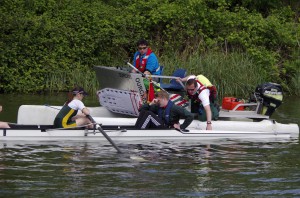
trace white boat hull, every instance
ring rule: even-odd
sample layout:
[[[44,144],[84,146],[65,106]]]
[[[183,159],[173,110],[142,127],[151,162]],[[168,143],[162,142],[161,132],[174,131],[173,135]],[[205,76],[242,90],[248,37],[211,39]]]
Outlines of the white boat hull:
[[[201,141],[205,139],[242,139],[246,140],[251,139],[261,139],[274,138],[278,139],[297,138],[299,137],[299,128],[297,124],[282,124],[269,119],[264,119],[260,121],[254,122],[250,119],[241,121],[226,121],[222,120],[216,121],[212,121],[213,131],[206,131],[206,123],[195,120],[188,127],[189,132],[185,133],[181,133],[175,130],[136,130],[132,129],[135,123],[137,118],[114,113],[103,107],[91,107],[90,110],[92,116],[96,122],[101,124],[109,136],[114,140],[130,140],[134,141],[147,140],[170,140],[193,141],[191,140]],[[41,132],[41,130],[26,130],[19,129],[17,130],[7,129],[5,136],[1,135],[0,140],[25,140],[23,139],[34,140],[93,140],[97,141],[106,139],[100,133],[93,134],[92,131],[79,130],[51,129]],[[39,105],[23,105],[19,108],[18,117],[18,124],[23,125],[52,125],[55,117],[61,107],[59,106],[51,107]],[[114,131],[119,128],[123,129],[127,129],[127,132],[116,131],[110,132],[112,127]]]
[[[270,139],[273,140],[288,140],[296,138],[290,133],[286,132],[277,133],[271,132],[238,131],[213,131],[199,130],[193,129],[188,132],[181,132],[174,130],[136,130],[132,129],[114,130],[114,131],[106,129],[107,135],[114,141],[124,142],[125,141],[137,141],[135,142],[144,141],[180,141],[184,142],[186,141],[201,142],[205,140],[222,140],[239,139],[249,141],[266,141]],[[0,141],[5,141],[9,140],[18,141],[78,141],[106,141],[106,139],[101,133],[97,131],[81,129],[73,130],[58,130],[50,129],[46,130],[36,129],[3,129],[2,133],[1,131]]]

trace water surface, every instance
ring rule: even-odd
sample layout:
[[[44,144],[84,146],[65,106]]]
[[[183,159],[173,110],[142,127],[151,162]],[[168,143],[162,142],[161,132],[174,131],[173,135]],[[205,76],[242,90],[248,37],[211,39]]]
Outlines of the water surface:
[[[7,197],[300,197],[300,148],[298,140],[290,141],[259,141],[255,142],[231,140],[222,140],[217,142],[201,142],[197,143],[160,141],[156,142],[116,142],[124,154],[118,154],[108,142],[52,141],[31,142],[25,141],[14,142],[0,141],[0,197]],[[0,103],[4,106],[4,112],[0,113],[0,120],[15,122],[18,108],[20,104],[40,104],[61,105],[65,99],[64,95],[51,96],[1,95]],[[285,103],[278,109],[273,117],[281,123],[300,123],[300,107],[299,98],[285,98]],[[92,97],[84,102],[90,106],[98,106],[97,99]]]
[[[224,143],[212,144],[196,144],[159,142],[144,144],[118,144],[124,154],[118,154],[107,144],[92,142],[43,142],[2,144],[0,151],[0,192],[2,196],[17,197],[21,196],[36,197],[211,197],[227,195],[230,197],[235,196],[262,197],[268,195],[274,197],[287,197],[300,196],[300,161],[299,156],[300,148],[298,142],[281,142],[261,143],[229,141]]]

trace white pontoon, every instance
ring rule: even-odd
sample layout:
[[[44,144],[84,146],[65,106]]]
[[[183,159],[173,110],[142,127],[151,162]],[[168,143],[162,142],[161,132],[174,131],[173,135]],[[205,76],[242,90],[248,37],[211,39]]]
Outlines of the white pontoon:
[[[139,130],[134,128],[136,118],[114,117],[117,115],[109,111],[103,107],[94,107],[90,108],[95,121],[102,124],[102,128],[113,140],[128,141],[153,140],[168,140],[195,141],[219,139],[243,139],[247,140],[272,139],[283,139],[298,138],[299,132],[298,124],[280,124],[275,121],[265,119],[258,122],[240,121],[212,121],[214,131],[205,131],[206,124],[195,119],[188,128],[189,132],[179,131],[172,129],[157,130],[159,129]],[[83,128],[71,129],[54,129],[52,125],[54,119],[60,107],[56,106],[54,107],[34,105],[22,105],[19,110],[18,119],[18,125],[14,126],[10,129],[1,129],[0,140],[88,140],[92,141],[105,140],[102,134],[97,130],[88,130]]]

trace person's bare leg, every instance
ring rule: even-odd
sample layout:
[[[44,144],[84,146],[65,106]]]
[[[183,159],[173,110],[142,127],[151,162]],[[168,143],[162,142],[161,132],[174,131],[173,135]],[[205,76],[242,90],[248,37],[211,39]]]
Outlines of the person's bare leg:
[[[7,122],[0,122],[0,128],[10,128],[10,127]]]
[[[92,129],[93,127],[94,126],[90,123],[93,123],[86,117],[81,117],[81,116],[77,118],[76,121],[76,125],[79,126],[84,126],[90,124],[88,127],[88,128]]]

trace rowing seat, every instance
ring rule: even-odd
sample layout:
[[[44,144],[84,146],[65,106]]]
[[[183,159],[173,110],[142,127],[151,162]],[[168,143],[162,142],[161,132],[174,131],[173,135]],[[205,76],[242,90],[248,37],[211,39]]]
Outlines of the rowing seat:
[[[170,83],[166,84],[168,83],[161,83],[160,86],[162,88],[169,91],[184,91],[184,87],[182,87],[182,85],[175,80],[177,79],[172,79],[171,78]],[[172,76],[177,77],[184,78],[186,75],[186,71],[187,70],[179,68],[181,69],[179,69],[175,70],[173,74],[172,75]]]

